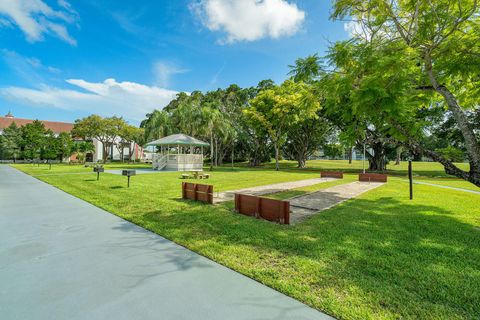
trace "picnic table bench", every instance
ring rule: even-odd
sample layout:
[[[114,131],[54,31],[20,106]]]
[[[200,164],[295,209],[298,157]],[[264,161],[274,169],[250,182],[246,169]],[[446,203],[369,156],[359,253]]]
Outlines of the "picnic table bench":
[[[195,172],[191,173],[185,173],[181,175],[181,178],[184,179],[192,179],[190,178],[197,179],[209,179],[210,175],[210,174],[201,173]]]

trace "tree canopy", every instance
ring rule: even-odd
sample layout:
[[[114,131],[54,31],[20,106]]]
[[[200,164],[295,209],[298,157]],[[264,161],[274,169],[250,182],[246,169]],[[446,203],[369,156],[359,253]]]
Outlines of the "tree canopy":
[[[480,48],[478,44],[480,40],[480,15],[478,4],[476,0],[400,1],[372,0],[365,1],[339,0],[334,2],[333,19],[353,19],[357,30],[352,39],[334,44],[330,51],[330,69],[336,70],[329,75],[332,86],[338,90],[330,97],[338,102],[343,101],[355,112],[352,116],[383,122],[390,134],[404,144],[413,153],[423,154],[443,164],[447,172],[480,186],[480,147],[477,130],[469,115],[478,111],[480,88]],[[444,115],[449,114],[460,134],[470,166],[470,172],[462,171],[449,159],[425,146],[423,137],[430,122],[428,116],[431,109],[441,107]]]

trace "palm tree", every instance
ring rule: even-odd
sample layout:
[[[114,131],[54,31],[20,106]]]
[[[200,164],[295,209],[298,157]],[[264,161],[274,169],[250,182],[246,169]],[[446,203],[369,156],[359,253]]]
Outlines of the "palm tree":
[[[210,138],[210,171],[213,171],[214,157],[214,143],[215,131],[219,128],[221,124],[223,119],[222,114],[218,109],[210,107],[211,106],[207,105],[201,108],[201,123],[199,127],[205,131],[201,133]]]
[[[172,133],[172,126],[169,114],[165,111],[154,110],[156,111],[146,116],[149,117],[141,123],[141,127],[145,129],[145,140],[150,141],[158,139],[168,135]]]

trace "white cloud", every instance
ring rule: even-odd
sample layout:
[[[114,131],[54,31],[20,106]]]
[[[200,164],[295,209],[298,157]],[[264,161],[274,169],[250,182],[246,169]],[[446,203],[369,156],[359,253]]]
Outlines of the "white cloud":
[[[0,19],[3,15],[2,21],[7,21],[11,24],[17,25],[24,33],[28,41],[33,42],[44,40],[44,34],[51,34],[56,36],[68,43],[72,45],[76,45],[76,40],[70,36],[64,24],[70,24],[75,23],[78,19],[78,15],[71,7],[69,3],[64,0],[60,0],[58,3],[62,10],[54,10],[41,0],[0,0]],[[0,26],[5,25],[5,23],[0,23]]]
[[[188,71],[189,70],[180,68],[177,66],[175,64],[163,61],[158,61],[154,64],[153,69],[153,74],[154,72],[156,82],[159,86],[164,87],[168,86],[169,84],[170,79],[172,75],[188,72]]]
[[[305,12],[299,9],[296,4],[290,2],[285,0],[202,0],[191,5],[192,10],[197,14],[202,22],[209,30],[223,32],[227,34],[226,38],[221,42],[232,43],[238,41],[252,41],[268,37],[275,38],[293,35],[299,31],[305,19]]]
[[[162,108],[175,98],[177,91],[170,90],[154,86],[149,86],[132,82],[118,82],[114,79],[107,79],[102,82],[90,82],[79,79],[70,79],[65,81],[77,88],[75,89],[66,89],[44,85],[37,89],[18,87],[8,87],[0,88],[0,96],[21,103],[43,107],[50,107],[67,110],[80,110],[91,113],[97,113],[104,116],[108,116],[115,115],[122,116],[130,120],[139,121],[144,119],[145,114],[150,112],[156,108]]]

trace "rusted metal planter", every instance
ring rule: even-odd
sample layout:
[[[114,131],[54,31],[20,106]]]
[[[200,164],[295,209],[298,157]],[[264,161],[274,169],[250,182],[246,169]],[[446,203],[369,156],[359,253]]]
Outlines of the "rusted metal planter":
[[[242,194],[235,194],[235,211],[241,214],[258,218],[261,218],[266,220],[283,224],[290,224],[290,203],[287,201],[278,200]]]
[[[321,178],[334,178],[343,179],[343,172],[339,171],[321,171],[321,175],[320,173]]]
[[[359,181],[364,182],[387,182],[387,176],[386,174],[370,173],[360,173],[359,176]]]
[[[182,198],[197,201],[205,202],[213,205],[213,186],[211,185],[198,184],[186,182],[182,182]]]

